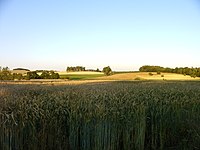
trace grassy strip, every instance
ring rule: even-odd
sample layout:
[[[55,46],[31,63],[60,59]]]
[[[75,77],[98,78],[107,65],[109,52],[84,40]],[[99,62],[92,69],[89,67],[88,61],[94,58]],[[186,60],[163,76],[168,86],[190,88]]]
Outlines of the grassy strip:
[[[60,75],[60,78],[63,79],[78,80],[88,80],[95,79],[95,78],[104,76],[104,74],[90,74],[78,75],[74,74],[70,74],[68,75]]]

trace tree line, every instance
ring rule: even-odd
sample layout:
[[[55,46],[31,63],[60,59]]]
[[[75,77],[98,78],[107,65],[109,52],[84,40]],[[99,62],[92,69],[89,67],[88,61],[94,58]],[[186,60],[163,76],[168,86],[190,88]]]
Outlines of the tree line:
[[[67,67],[66,71],[69,72],[74,72],[81,71],[85,71],[85,67],[79,66],[74,67],[70,66],[72,67]]]
[[[85,71],[90,71],[99,72],[103,72],[106,76],[107,74],[107,76],[112,74],[113,73],[111,68],[109,67],[111,66],[108,66],[104,67],[102,71],[101,71],[97,68],[96,70],[90,69],[86,70],[85,67],[81,66],[77,66],[75,67],[67,67],[66,71],[68,72],[72,72]]]
[[[39,74],[35,71],[30,71],[26,73],[28,74],[24,75],[20,74],[22,73],[12,73],[9,69],[8,67],[0,67],[0,80],[23,80],[38,79],[58,79],[60,78],[59,74],[54,72],[55,71],[42,71],[41,75],[37,75]]]
[[[27,80],[34,79],[59,79],[60,78],[59,74],[54,72],[55,71],[42,71],[41,75],[38,75],[37,71],[30,71],[32,72],[27,72],[26,78]]]
[[[52,71],[41,70],[37,71],[28,71],[26,75],[24,75],[20,73],[12,73],[9,69],[8,67],[0,67],[0,80],[19,80],[42,79],[58,79],[60,78],[59,74]],[[157,66],[155,66],[146,65],[139,68],[140,73],[141,72],[156,72],[159,74],[161,73],[159,72],[174,73],[186,75],[190,75],[192,77],[200,77],[200,68],[179,67],[173,68]],[[86,67],[81,66],[77,66],[75,67],[67,67],[66,71],[70,72],[81,71],[89,71],[84,68]],[[113,73],[111,68],[109,67],[111,66],[106,66],[108,67],[104,67],[102,71],[100,71],[99,69],[95,70],[98,72],[103,72],[106,76],[114,74]],[[38,73],[39,71],[40,75]],[[15,70],[17,70],[16,68]]]
[[[54,72],[55,71],[51,71],[41,70],[31,71],[27,69],[20,68],[14,69],[12,70],[24,70],[29,71],[26,74],[26,75],[19,73],[12,73],[9,69],[8,67],[0,67],[0,80],[22,80],[39,79],[58,79],[60,78],[59,74]],[[67,70],[65,70],[69,72],[82,71],[89,71],[103,72],[106,76],[113,74],[112,69],[111,70],[110,66],[104,67],[102,71],[101,71],[97,68],[96,70],[86,70],[85,67],[79,66],[75,66],[77,67],[67,67]]]
[[[190,67],[192,68],[186,67],[181,67],[171,68],[167,67],[155,66],[146,65],[139,68],[140,73],[141,72],[155,72],[160,73],[158,72],[174,73],[186,75],[190,75],[192,77],[200,77],[200,68],[196,68]]]

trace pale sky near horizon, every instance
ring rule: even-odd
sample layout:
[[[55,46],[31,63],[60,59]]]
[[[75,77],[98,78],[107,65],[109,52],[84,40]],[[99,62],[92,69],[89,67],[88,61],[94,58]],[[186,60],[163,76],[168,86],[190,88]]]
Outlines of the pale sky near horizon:
[[[143,65],[158,65],[166,67],[200,67],[200,0],[55,0],[0,0],[0,66],[7,66],[12,69],[18,67],[32,69],[44,69],[65,70],[67,66],[75,66],[80,65],[90,69],[102,68],[109,65],[114,70],[136,70]]]

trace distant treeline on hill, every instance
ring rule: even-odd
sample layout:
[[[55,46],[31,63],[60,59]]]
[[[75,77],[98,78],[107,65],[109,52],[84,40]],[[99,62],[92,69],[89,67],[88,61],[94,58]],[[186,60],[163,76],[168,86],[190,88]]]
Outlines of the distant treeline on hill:
[[[12,70],[19,70],[30,71],[29,69],[21,68],[16,68]]]
[[[155,66],[146,65],[139,68],[140,73],[141,72],[159,72],[174,73],[186,75],[190,75],[192,77],[200,77],[200,68],[196,68],[182,67],[171,68],[167,67]]]
[[[86,71],[100,72],[102,72],[97,68],[96,70],[92,69],[86,69],[88,70],[84,69],[87,67],[79,66],[75,66],[77,67],[67,67],[66,71],[69,72],[73,72]]]
[[[71,72],[81,71],[85,71],[85,67],[79,66],[75,66],[77,67],[67,67],[66,71]]]

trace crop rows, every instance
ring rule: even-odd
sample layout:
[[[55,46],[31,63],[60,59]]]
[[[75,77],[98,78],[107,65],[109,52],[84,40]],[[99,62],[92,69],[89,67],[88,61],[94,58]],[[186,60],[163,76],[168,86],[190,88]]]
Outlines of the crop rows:
[[[44,85],[0,85],[0,149],[3,150],[47,150],[62,150],[66,149],[79,150],[119,150],[168,149],[200,149],[200,82],[151,82],[139,81],[137,82],[121,82],[75,85],[62,85],[58,86]]]

